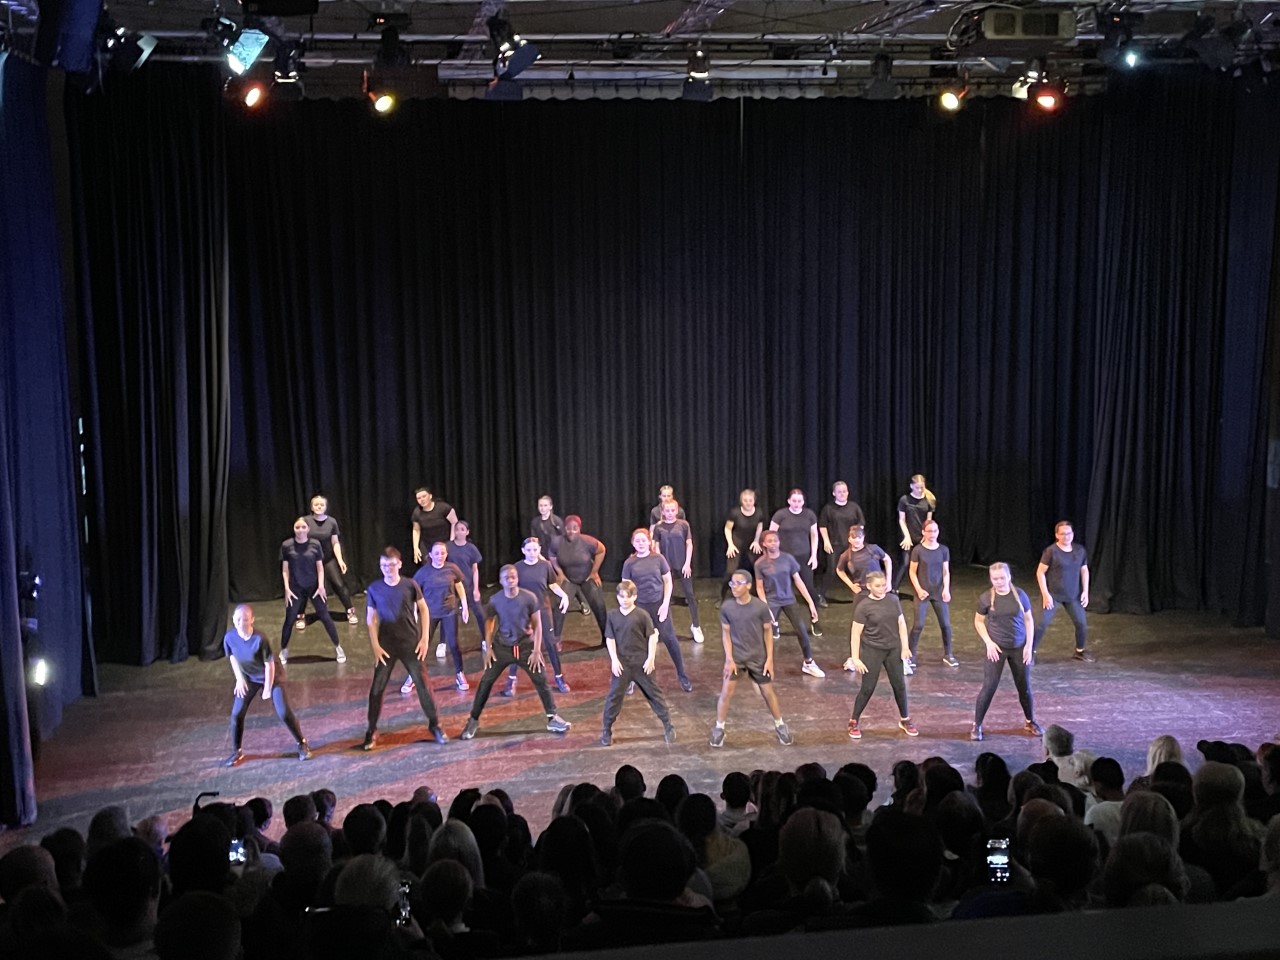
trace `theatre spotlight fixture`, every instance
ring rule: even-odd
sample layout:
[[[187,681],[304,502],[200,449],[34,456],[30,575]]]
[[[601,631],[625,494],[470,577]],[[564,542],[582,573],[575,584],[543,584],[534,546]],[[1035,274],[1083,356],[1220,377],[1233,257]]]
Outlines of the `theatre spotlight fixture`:
[[[377,114],[385,116],[394,110],[397,105],[398,100],[395,92],[378,78],[365,71],[363,82],[363,91]]]
[[[899,85],[892,78],[893,60],[889,55],[882,53],[874,57],[871,66],[872,77],[864,90],[863,97],[873,100],[889,100],[896,99],[900,93]]]
[[[1038,81],[1030,85],[1027,91],[1027,98],[1041,110],[1048,113],[1055,112],[1062,104],[1064,97],[1064,92],[1061,85],[1047,81]]]
[[[958,111],[963,106],[963,100],[968,92],[968,87],[962,84],[951,84],[941,90],[938,99],[939,106],[944,110],[950,112]]]
[[[255,29],[243,29],[229,18],[221,15],[203,22],[204,29],[218,44],[225,54],[228,67],[235,75],[242,75],[252,67],[264,49],[269,39],[265,32]]]
[[[500,15],[495,15],[488,18],[487,25],[490,37],[495,49],[494,64],[495,77],[504,76],[509,79],[515,79],[542,56],[537,46],[523,38],[513,30],[510,21]]]
[[[687,66],[687,78],[694,80],[709,80],[709,59],[705,51],[700,48],[690,54]]]
[[[379,46],[374,62],[375,67],[380,70],[403,68],[410,66],[410,57],[408,49],[400,40],[400,32],[396,26],[392,25],[384,28],[381,32]]]
[[[129,73],[141,66],[152,53],[157,43],[156,38],[150,34],[130,32],[125,28],[105,17],[100,27],[102,48],[111,69],[120,73]]]
[[[228,78],[224,86],[224,98],[250,111],[258,109],[266,103],[268,96],[267,86],[262,81],[236,78]]]
[[[300,72],[306,67],[302,61],[303,46],[300,42],[294,45],[282,45],[275,55],[274,70],[274,79],[272,85],[272,95],[282,100],[296,101],[303,99],[305,92]]]

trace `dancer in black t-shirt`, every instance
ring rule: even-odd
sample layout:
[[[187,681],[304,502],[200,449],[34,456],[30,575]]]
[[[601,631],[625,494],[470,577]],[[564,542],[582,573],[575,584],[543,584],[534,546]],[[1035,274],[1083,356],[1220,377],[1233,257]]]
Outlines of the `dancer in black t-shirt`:
[[[773,622],[771,629],[775,643],[780,637],[780,613],[785,613],[796,632],[803,656],[802,673],[821,679],[826,675],[813,659],[806,621],[816,616],[816,607],[800,573],[800,566],[793,556],[780,550],[778,533],[771,530],[763,535],[762,541],[765,553],[755,563],[755,583],[757,596],[768,605]],[[806,618],[795,595],[797,590],[803,598],[810,615]]]
[[[236,766],[244,760],[242,746],[245,715],[253,699],[261,692],[262,699],[271,701],[279,718],[293,736],[297,744],[298,759],[305,761],[311,758],[312,752],[286,699],[283,687],[276,674],[276,661],[266,637],[255,630],[254,609],[246,603],[235,607],[233,615],[233,628],[224,635],[223,649],[236,680],[230,718],[232,753],[225,762],[226,766]]]
[[[649,531],[652,538],[654,525],[661,521],[661,509],[665,503],[675,499],[673,486],[665,484],[660,487],[658,504],[651,508],[649,519]],[[677,511],[677,519],[687,519],[683,509]]]
[[[628,580],[622,580],[617,589],[618,609],[610,612],[606,624],[605,641],[610,661],[611,679],[603,710],[601,744],[608,747],[612,742],[612,727],[622,707],[625,690],[633,684],[644,694],[655,714],[662,723],[666,742],[673,743],[677,734],[671,722],[666,702],[654,676],[658,633],[650,616],[636,605],[637,591],[635,584]]]
[[[601,634],[601,645],[604,645],[607,612],[602,592],[599,571],[607,552],[605,545],[594,537],[582,533],[582,517],[571,514],[564,520],[564,535],[551,542],[548,557],[553,566],[564,579],[561,585],[572,601],[576,597],[580,604],[585,601],[594,615]]]
[[[416,506],[411,516],[414,563],[421,563],[424,555],[424,545],[428,550],[432,543],[450,541],[454,535],[454,527],[458,519],[454,508],[445,502],[435,500],[432,491],[426,487],[419,487],[415,492]]]
[[[853,596],[854,610],[866,594],[866,576],[872,572],[884,572],[887,580],[891,579],[893,566],[892,561],[880,546],[866,543],[865,528],[860,525],[856,525],[848,531],[848,546],[837,563],[836,571],[841,580],[848,586]]]
[[[720,592],[721,603],[728,594],[732,573],[738,569],[745,569],[754,576],[754,561],[763,551],[760,541],[764,526],[763,512],[758,508],[756,492],[750,488],[740,491],[738,503],[727,515],[724,528],[726,571]]]
[[[324,571],[328,585],[339,598],[345,609],[348,622],[353,625],[359,623],[345,579],[347,565],[343,557],[338,521],[327,513],[327,498],[317,494],[310,501],[311,514],[306,518],[310,529],[310,539],[320,545],[324,559]]]
[[[826,608],[829,592],[829,587],[834,576],[838,558],[846,547],[849,529],[854,526],[862,526],[866,522],[860,506],[849,498],[849,488],[844,480],[836,480],[832,487],[832,501],[824,505],[819,515],[818,530],[822,545],[824,575],[818,581],[818,606]]]
[[[849,739],[861,739],[860,717],[874,692],[882,667],[888,676],[899,713],[898,727],[909,736],[914,737],[920,733],[910,718],[903,666],[910,656],[906,625],[898,596],[888,593],[885,575],[875,570],[866,577],[867,596],[861,600],[854,612],[850,638],[851,662],[862,680],[847,727]]]
[[[558,692],[568,693],[572,690],[563,676],[559,652],[560,632],[569,603],[568,596],[559,584],[559,576],[554,566],[541,555],[541,542],[535,537],[528,537],[522,544],[523,559],[514,565],[521,589],[529,591],[539,600],[542,625],[543,651],[554,672],[553,683]],[[514,663],[509,670],[508,681],[501,694],[505,697],[515,697],[517,673]],[[558,598],[553,612],[551,593]]]
[[[310,528],[306,517],[298,517],[293,524],[293,537],[282,542],[279,554],[286,604],[286,611],[282,627],[281,646],[279,661],[282,665],[287,664],[290,636],[297,620],[309,600],[334,647],[337,663],[344,663],[347,657],[341,646],[335,626],[326,606],[327,597],[324,587],[323,553],[319,545],[310,540]]]
[[[1055,542],[1043,551],[1036,573],[1041,595],[1041,610],[1037,619],[1033,646],[1037,649],[1060,605],[1066,609],[1074,627],[1075,647],[1074,659],[1084,662],[1094,662],[1095,656],[1087,650],[1087,619],[1085,611],[1089,603],[1090,572],[1085,547],[1075,544],[1072,524],[1068,521],[1060,521],[1055,527]]]
[[[770,522],[769,529],[778,533],[781,549],[795,558],[800,567],[800,574],[811,597],[816,595],[814,573],[818,565],[818,531],[816,514],[805,506],[805,496],[802,490],[795,488],[788,493],[787,507],[775,511]],[[824,636],[815,615],[811,625],[812,635],[818,638]]]
[[[913,625],[910,632],[911,666],[914,671],[916,664],[916,654],[929,607],[932,606],[939,623],[944,649],[943,662],[953,668],[960,664],[952,654],[952,632],[949,618],[950,588],[950,562],[949,549],[938,542],[939,527],[936,521],[930,520],[923,525],[921,543],[912,548],[909,575],[915,596]]]
[[[659,633],[659,638],[671,656],[682,690],[692,693],[692,682],[685,672],[682,656],[670,616],[670,599],[672,588],[672,575],[670,565],[665,558],[653,551],[650,532],[643,527],[634,529],[631,539],[634,552],[623,562],[622,579],[630,580],[636,585],[638,606],[650,615]]]
[[[1030,686],[1030,669],[1033,662],[1034,646],[1029,641],[1033,635],[1034,623],[1030,602],[1025,592],[1013,585],[1008,564],[996,563],[989,567],[990,588],[979,597],[974,623],[975,629],[985,645],[984,681],[975,706],[975,717],[970,735],[971,740],[980,741],[985,739],[982,724],[1000,681],[1005,663],[1009,666],[1025,717],[1025,731],[1032,736],[1042,736],[1042,731],[1034,718],[1033,698]]]
[[[696,643],[702,643],[704,639],[699,620],[699,614],[692,578],[692,565],[694,546],[690,524],[683,517],[683,512],[678,502],[673,499],[664,502],[661,506],[659,523],[652,525],[651,532],[659,553],[667,559],[672,569],[673,585],[678,575],[682,593],[689,611],[692,637]]]
[[[554,505],[551,497],[545,494],[537,500],[537,514],[530,520],[529,536],[538,539],[539,543],[549,546],[555,539],[564,535],[565,531],[565,522],[555,514],[553,509]]]
[[[927,520],[932,519],[936,509],[936,496],[927,488],[925,476],[918,474],[911,477],[908,493],[899,498],[897,508],[898,526],[901,534],[899,561],[892,578],[892,591],[897,593],[901,581],[908,568],[911,549],[920,543],[923,525]]]
[[[752,594],[752,584],[747,573],[740,570],[734,572],[730,582],[733,599],[721,605],[720,615],[722,644],[725,656],[722,687],[718,701],[716,719],[709,740],[711,747],[723,747],[728,709],[739,677],[744,673],[755,685],[765,702],[774,721],[775,733],[782,745],[789,745],[795,742],[782,716],[778,699],[772,685],[774,670],[772,620],[768,605]]]

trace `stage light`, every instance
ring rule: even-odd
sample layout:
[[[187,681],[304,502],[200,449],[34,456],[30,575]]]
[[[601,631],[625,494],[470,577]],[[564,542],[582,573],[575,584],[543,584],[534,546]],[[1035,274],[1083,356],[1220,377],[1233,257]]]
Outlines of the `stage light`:
[[[939,94],[938,103],[941,108],[949,112],[959,111],[963,104],[963,99],[968,93],[968,87],[950,86],[943,89]]]
[[[893,60],[889,55],[881,53],[876,55],[871,63],[872,78],[864,89],[863,95],[866,99],[877,100],[887,100],[896,99],[900,93],[899,85],[892,79]]]
[[[129,73],[141,66],[153,52],[157,44],[156,38],[148,33],[135,34],[104,17],[100,30],[101,43],[111,69],[120,73]]]
[[[381,33],[379,48],[375,56],[374,67],[380,70],[403,68],[410,66],[410,56],[407,48],[400,40],[399,30],[394,26],[386,26]]]
[[[1130,44],[1121,51],[1120,57],[1125,66],[1130,69],[1134,69],[1140,64],[1142,60],[1140,49],[1136,44]]]
[[[265,102],[267,95],[265,86],[261,82],[254,81],[244,85],[238,97],[246,108],[255,109]]]
[[[255,29],[242,29],[232,20],[224,16],[219,16],[203,22],[202,27],[219,45],[225,52],[227,65],[235,75],[242,75],[252,67],[264,49],[269,39],[265,32]]]
[[[274,68],[274,79],[272,85],[272,95],[282,100],[291,101],[301,100],[306,95],[300,72],[306,67],[302,61],[303,46],[300,42],[292,46],[283,46],[276,52]]]
[[[379,78],[370,75],[366,70],[363,81],[363,91],[368,98],[375,112],[384,116],[392,112],[397,105],[398,99],[395,91]]]
[[[495,76],[503,75],[513,80],[541,57],[538,47],[524,39],[514,31],[509,21],[500,15],[495,15],[488,18],[487,23],[489,34],[495,48],[494,66]]]
[[[1060,85],[1045,81],[1040,81],[1030,85],[1027,92],[1028,99],[1044,112],[1054,112],[1059,108],[1064,97],[1064,93]]]
[[[700,80],[704,81],[709,79],[709,58],[703,49],[697,49],[690,55],[687,66],[687,74],[688,78],[695,81]]]
[[[34,685],[42,687],[46,685],[48,681],[50,672],[47,660],[43,657],[39,657],[33,662],[31,670],[31,681]]]

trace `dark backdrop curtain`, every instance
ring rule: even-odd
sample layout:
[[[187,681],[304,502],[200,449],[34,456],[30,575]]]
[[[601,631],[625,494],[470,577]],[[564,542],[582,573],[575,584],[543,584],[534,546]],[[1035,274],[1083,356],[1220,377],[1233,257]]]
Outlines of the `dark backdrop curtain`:
[[[157,660],[220,655],[226,608],[226,501],[228,429],[226,218],[228,214],[220,91],[216,77],[207,72],[156,67],[135,78],[112,77],[106,95],[68,94],[67,107],[75,164],[86,408],[92,506],[88,548],[98,650],[103,659],[144,665]]]
[[[1223,524],[1262,500],[1266,291],[1273,241],[1280,107],[1202,72],[1119,80],[1107,96],[1072,101],[1062,116],[1038,117],[1011,100],[980,101],[945,119],[918,102],[406,103],[388,123],[355,102],[306,102],[260,116],[208,117],[208,102],[168,117],[186,157],[226,158],[230,365],[229,566],[233,597],[279,595],[276,547],[315,490],[327,493],[357,579],[372,579],[384,543],[408,547],[412,488],[425,482],[469,519],[491,564],[513,558],[538,494],[548,492],[609,544],[615,573],[661,482],[673,482],[693,521],[702,573],[722,565],[720,526],[741,485],[754,485],[770,513],[796,485],[819,507],[835,477],[848,480],[880,543],[895,541],[894,507],[912,472],[928,475],[956,562],[1009,559],[1026,579],[1057,518],[1072,517],[1093,558],[1096,609],[1219,608],[1248,623],[1261,618],[1261,525]],[[150,159],[126,106],[160,97],[161,73],[149,71],[82,112],[86,143],[121,156],[111,174],[146,192]],[[205,197],[224,187],[208,176],[185,184]],[[185,256],[165,265],[187,272],[207,265]]]

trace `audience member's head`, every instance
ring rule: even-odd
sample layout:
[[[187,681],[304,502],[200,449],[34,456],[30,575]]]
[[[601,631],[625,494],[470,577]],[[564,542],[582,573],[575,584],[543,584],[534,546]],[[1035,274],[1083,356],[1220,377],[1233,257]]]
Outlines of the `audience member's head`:
[[[1119,838],[1108,856],[1103,875],[1103,889],[1106,905],[1112,907],[1123,907],[1134,905],[1134,896],[1152,884],[1163,887],[1179,902],[1185,898],[1189,885],[1184,866],[1175,849],[1167,840],[1150,833],[1132,833]],[[1141,903],[1153,903],[1149,894],[1144,892]]]
[[[1180,826],[1177,814],[1168,799],[1159,793],[1149,790],[1138,790],[1130,793],[1121,804],[1119,836],[1135,833],[1150,833],[1161,837],[1177,850],[1180,840]]]
[[[159,960],[237,960],[241,955],[241,924],[235,909],[224,897],[205,891],[186,893],[169,904],[160,916],[154,931],[154,947]]]
[[[506,840],[508,828],[508,817],[501,805],[494,803],[480,803],[472,810],[469,825],[483,859],[487,861],[491,858],[499,856]]]
[[[1098,868],[1098,843],[1094,832],[1080,820],[1070,816],[1049,816],[1039,820],[1031,831],[1027,846],[1027,865],[1040,890],[1065,903],[1072,903],[1082,899]]]
[[[1029,797],[1018,813],[1015,839],[1019,850],[1026,852],[1031,833],[1040,822],[1047,818],[1066,816],[1066,810],[1058,803],[1048,799]]]
[[[431,915],[449,925],[459,922],[472,899],[473,887],[471,875],[463,865],[451,859],[443,859],[432,863],[423,874],[421,888],[422,899]]]
[[[1232,764],[1213,761],[1206,761],[1196,772],[1192,780],[1193,795],[1197,811],[1203,811],[1208,808],[1239,805],[1243,799],[1245,784],[1245,777],[1238,768]]]
[[[629,801],[619,808],[616,824],[617,834],[620,839],[633,824],[646,819],[671,820],[666,808],[654,798],[640,797]]]
[[[953,792],[963,792],[965,788],[963,776],[953,767],[943,762],[929,765],[923,772],[923,781],[926,791],[925,814],[930,816],[946,796]]]
[[[566,889],[580,895],[585,892],[593,893],[600,879],[597,857],[588,828],[582,820],[574,816],[561,816],[552,821],[537,841],[538,870],[557,876]]]
[[[436,793],[430,786],[424,785],[415,788],[410,800],[411,804],[428,803],[437,803],[438,799]]]
[[[9,904],[27,887],[40,887],[55,892],[59,889],[56,867],[52,854],[42,846],[32,845],[23,845],[14,848],[0,858],[0,899]]]
[[[335,792],[327,788],[322,788],[311,793],[311,797],[318,821],[323,824],[328,825],[332,823],[332,818],[335,812],[337,800]]]
[[[691,842],[700,865],[705,866],[706,860],[706,845],[708,838],[717,830],[717,811],[713,800],[707,795],[698,793],[687,796],[677,807],[675,820],[677,828]]]
[[[164,847],[167,840],[168,832],[165,818],[159,815],[154,815],[144,818],[133,826],[133,835],[146,842],[163,860],[164,852]]]
[[[446,820],[459,820],[465,823],[469,818],[472,808],[480,801],[482,794],[478,788],[472,787],[460,791],[455,797],[449,808]]]
[[[169,873],[175,895],[201,890],[222,894],[230,878],[230,865],[228,853],[232,837],[225,825],[218,819],[201,814],[184,824],[171,839],[169,850]]]
[[[485,875],[482,857],[474,836],[467,824],[459,820],[451,818],[445,821],[438,830],[433,832],[428,850],[428,865],[443,859],[452,859],[462,864],[471,875],[474,889],[483,889],[485,885]]]
[[[378,854],[382,852],[386,841],[387,822],[376,806],[372,804],[359,804],[350,810],[343,819],[342,833],[353,856],[364,854]]]
[[[721,798],[724,802],[727,809],[734,810],[744,809],[750,801],[750,780],[746,774],[739,772],[732,772],[727,774],[722,782]]]
[[[342,869],[337,878],[334,890],[334,903],[339,906],[364,906],[389,911],[398,906],[400,893],[400,876],[396,864],[380,855],[366,853],[354,856]]]
[[[259,832],[264,831],[272,819],[274,811],[271,801],[267,798],[259,796],[250,799],[245,805],[252,814],[255,829]]]
[[[88,862],[84,878],[84,888],[107,930],[107,943],[112,946],[122,946],[143,941],[151,936],[156,922],[161,889],[161,865],[153,850],[143,840],[130,836],[98,849]]]
[[[779,834],[778,847],[778,869],[787,882],[792,896],[808,893],[820,894],[824,883],[828,902],[834,898],[834,888],[844,868],[846,848],[844,831],[838,819],[830,813],[811,808],[797,810],[784,824]],[[820,884],[813,891],[809,888],[816,880]]]
[[[565,926],[567,911],[567,901],[563,887],[558,878],[552,875],[536,871],[525,874],[516,884],[512,891],[511,900],[516,929],[523,949],[536,953],[558,952],[561,944],[561,933]]]
[[[86,859],[86,842],[77,830],[68,826],[47,834],[41,840],[39,845],[49,852],[53,859],[59,889],[64,893],[78,889],[81,885]]]
[[[831,781],[840,795],[841,810],[844,822],[851,828],[856,828],[861,822],[871,799],[864,780],[842,768]]]
[[[948,792],[933,810],[932,820],[947,850],[958,857],[966,857],[971,851],[977,839],[983,833],[984,821],[982,811],[973,796],[963,790]]]
[[[838,772],[848,774],[861,780],[866,788],[868,796],[868,802],[873,799],[878,786],[878,780],[874,771],[866,764],[854,762],[843,765]]]
[[[1280,886],[1280,814],[1272,817],[1268,824],[1262,841],[1259,867],[1267,876],[1269,888],[1274,889]]]
[[[875,815],[866,835],[867,853],[873,884],[880,897],[899,901],[929,901],[939,879],[944,857],[943,844],[935,828],[923,817],[901,812],[891,807],[884,807]]]
[[[296,888],[313,890],[319,886],[332,867],[332,840],[330,832],[318,822],[307,821],[290,826],[281,839],[279,856],[288,882]]]
[[[99,810],[91,819],[86,836],[86,858],[92,857],[96,850],[116,841],[132,835],[128,814],[124,807],[112,805]]]
[[[681,801],[689,795],[689,787],[684,778],[677,774],[667,774],[659,783],[654,797],[666,808],[669,817],[674,823],[676,811]]]
[[[806,762],[797,767],[795,774],[798,780],[801,785],[808,781],[816,779],[827,780],[827,774],[826,770],[820,763],[814,762]]]
[[[1068,730],[1057,724],[1051,724],[1043,730],[1042,741],[1046,756],[1050,758],[1061,758],[1069,756],[1074,752],[1074,735]]]
[[[286,829],[302,822],[319,820],[314,794],[303,794],[291,797],[284,804],[282,813]]]
[[[696,867],[694,851],[686,838],[678,832],[674,826],[666,821],[648,820],[634,824],[622,839],[619,852],[619,878],[626,898],[667,902],[671,902],[681,895]]]
[[[1112,800],[1119,800],[1123,791],[1124,783],[1124,776],[1121,766],[1118,761],[1110,757],[1100,757],[1094,760],[1090,768],[1090,781],[1094,793],[1099,799]]]
[[[1172,762],[1185,765],[1183,752],[1179,742],[1175,737],[1166,734],[1159,736],[1152,740],[1148,748],[1145,774],[1148,778],[1153,776],[1157,768],[1161,763]]]

